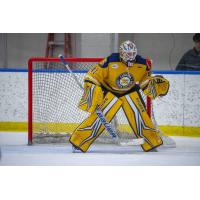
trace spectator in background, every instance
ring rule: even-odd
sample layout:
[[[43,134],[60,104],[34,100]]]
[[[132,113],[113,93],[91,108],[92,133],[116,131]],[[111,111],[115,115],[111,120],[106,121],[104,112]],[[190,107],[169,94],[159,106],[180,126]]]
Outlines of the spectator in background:
[[[180,70],[195,71],[200,71],[200,33],[195,33],[193,37],[194,45],[193,49],[192,49],[188,51],[183,55],[176,68],[176,70]]]

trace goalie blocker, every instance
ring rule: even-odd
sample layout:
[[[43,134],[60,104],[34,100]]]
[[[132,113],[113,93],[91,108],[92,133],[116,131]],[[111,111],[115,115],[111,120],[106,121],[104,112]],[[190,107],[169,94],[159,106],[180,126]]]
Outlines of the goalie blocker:
[[[82,122],[76,129],[73,133],[70,138],[70,143],[83,152],[86,152],[90,146],[100,135],[104,131],[105,127],[103,126],[94,109],[95,107],[95,102],[98,102],[100,106],[99,107],[102,111],[108,122],[110,122],[116,114],[121,107],[122,107],[131,128],[133,132],[137,138],[144,138],[144,144],[141,145],[144,151],[149,151],[163,144],[162,140],[159,135],[150,118],[147,113],[143,100],[139,92],[140,87],[136,86],[133,88],[131,93],[120,97],[120,96],[117,97],[109,91],[105,95],[102,91],[94,87],[100,87],[93,84],[86,83],[87,90],[84,94],[80,102],[79,107],[80,108],[91,112],[91,115]],[[102,94],[92,94],[96,91],[101,92]],[[89,97],[97,97],[95,98],[89,98]],[[88,102],[88,98],[91,100]],[[103,98],[101,97],[106,96]]]

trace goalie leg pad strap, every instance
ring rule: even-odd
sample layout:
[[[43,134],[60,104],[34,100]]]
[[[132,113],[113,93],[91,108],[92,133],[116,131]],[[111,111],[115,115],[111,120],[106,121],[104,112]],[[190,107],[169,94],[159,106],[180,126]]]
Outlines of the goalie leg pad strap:
[[[105,129],[100,120],[97,116],[96,112],[94,112],[80,124],[73,133],[70,138],[71,143],[82,151],[85,152],[87,151],[89,147],[95,140],[104,130]],[[116,97],[112,93],[108,92],[105,97],[102,104],[100,105],[100,109],[101,109],[108,122],[110,122],[120,108],[122,103],[121,100]]]
[[[120,98],[122,101],[122,106],[129,123],[136,137],[140,138],[144,138],[144,142],[145,141],[143,145],[141,145],[144,151],[149,151],[156,147],[157,147],[163,144],[162,140],[160,137],[149,116],[147,113],[145,106],[144,108],[143,100],[139,93],[137,92],[133,92],[133,93],[126,95],[125,96]]]

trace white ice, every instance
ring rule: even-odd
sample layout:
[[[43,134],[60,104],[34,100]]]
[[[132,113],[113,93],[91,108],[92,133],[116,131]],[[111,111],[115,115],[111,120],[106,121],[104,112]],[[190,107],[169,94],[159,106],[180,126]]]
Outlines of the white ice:
[[[37,145],[27,146],[27,133],[11,133],[7,132],[5,133],[0,133],[1,156],[0,165],[7,166],[47,166],[51,165],[56,166],[103,166],[159,166],[163,165],[168,166],[189,166],[200,165],[200,138],[180,137],[173,137],[177,144],[177,148],[160,148],[158,152],[143,152],[141,148],[137,146],[133,147],[132,146],[126,147],[118,146],[114,145],[96,144],[92,145],[90,149],[87,153],[72,153],[71,144],[54,145],[50,144],[46,145]]]

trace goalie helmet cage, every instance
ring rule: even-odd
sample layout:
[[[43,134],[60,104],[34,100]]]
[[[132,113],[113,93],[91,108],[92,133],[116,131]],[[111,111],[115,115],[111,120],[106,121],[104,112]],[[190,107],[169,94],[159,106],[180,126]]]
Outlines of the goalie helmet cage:
[[[28,62],[28,144],[32,144],[33,142],[40,143],[52,143],[60,142],[67,135],[69,136],[78,125],[82,121],[89,115],[77,108],[78,101],[80,100],[83,91],[79,88],[71,75],[63,65],[58,58],[30,58]],[[79,81],[83,84],[84,73],[94,65],[102,60],[104,58],[65,58],[65,60],[69,65],[75,74]],[[127,131],[128,122],[124,118],[123,111],[119,111],[122,113],[117,114],[117,118],[114,123],[115,128],[125,136],[131,130]],[[145,97],[146,105],[148,114],[151,116],[151,98]]]

